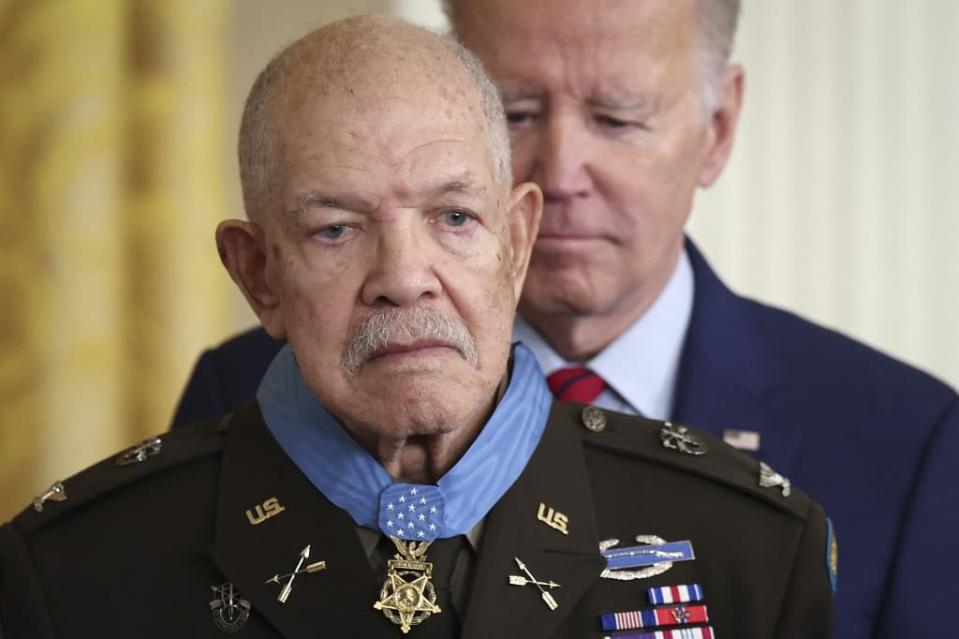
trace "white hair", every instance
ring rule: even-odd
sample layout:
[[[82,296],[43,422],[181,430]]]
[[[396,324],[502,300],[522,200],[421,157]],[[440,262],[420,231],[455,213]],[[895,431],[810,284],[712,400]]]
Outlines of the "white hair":
[[[740,0],[697,0],[697,31],[699,38],[698,63],[703,84],[702,89],[702,100],[706,113],[711,113],[718,104],[721,77],[726,67],[733,47],[740,11]],[[460,8],[466,0],[442,0],[443,10],[455,30],[456,19]]]
[[[730,58],[734,43],[740,11],[740,0],[697,0],[697,31],[700,39],[699,46],[699,63],[703,84],[703,104],[707,113],[712,113],[718,105],[721,78]]]

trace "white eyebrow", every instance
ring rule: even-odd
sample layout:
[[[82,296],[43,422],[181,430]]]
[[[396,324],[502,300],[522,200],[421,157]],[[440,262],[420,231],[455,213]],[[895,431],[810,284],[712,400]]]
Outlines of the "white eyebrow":
[[[620,111],[637,111],[643,113],[650,113],[655,111],[657,107],[657,101],[646,97],[624,96],[620,97],[616,96],[598,96],[600,97],[588,98],[587,103],[592,106]]]
[[[501,99],[504,103],[525,100],[541,99],[543,96],[543,92],[538,90],[530,89],[502,89],[500,93]]]
[[[366,198],[353,194],[336,194],[313,189],[308,189],[298,193],[295,199],[296,204],[288,213],[301,215],[311,208],[315,207],[340,209],[358,212],[372,212],[376,207],[375,203]]]

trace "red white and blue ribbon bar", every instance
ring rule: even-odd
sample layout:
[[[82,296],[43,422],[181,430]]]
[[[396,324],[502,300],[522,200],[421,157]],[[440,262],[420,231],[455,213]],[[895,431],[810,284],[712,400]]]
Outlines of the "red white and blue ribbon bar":
[[[678,585],[655,587],[648,588],[649,603],[657,605],[696,602],[703,601],[704,598],[702,586],[698,584],[684,584]]]
[[[607,569],[611,570],[640,567],[665,562],[689,561],[696,558],[690,540],[618,548],[611,548],[602,552],[602,556],[607,559]]]
[[[603,639],[715,639],[715,635],[711,627],[698,627],[696,628],[689,628],[636,633],[617,634],[612,636],[608,635],[603,636]]]
[[[708,613],[705,605],[699,604],[688,606],[683,605],[610,613],[602,613],[601,618],[602,630],[606,631],[627,630],[660,626],[671,626],[683,624],[703,623],[708,621]]]

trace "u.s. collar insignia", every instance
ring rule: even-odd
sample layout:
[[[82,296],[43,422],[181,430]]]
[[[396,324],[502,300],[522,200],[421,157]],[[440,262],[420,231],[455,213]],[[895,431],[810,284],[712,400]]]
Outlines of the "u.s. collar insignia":
[[[568,528],[569,520],[567,515],[556,510],[552,507],[547,507],[544,503],[540,502],[537,513],[537,519],[566,536],[569,534]]]
[[[257,504],[253,510],[247,509],[245,513],[248,520],[251,525],[259,525],[268,519],[277,515],[285,510],[276,497],[270,497],[261,504]]]
[[[162,441],[160,437],[152,437],[128,449],[115,458],[115,463],[119,466],[125,466],[137,463],[143,462],[150,457],[157,455],[162,451]]]
[[[646,578],[661,574],[669,570],[675,562],[694,560],[695,555],[690,541],[667,542],[656,535],[637,535],[634,539],[643,545],[618,548],[619,539],[609,539],[599,542],[601,555],[607,560],[607,566],[600,575],[603,578],[623,581]]]
[[[781,492],[783,497],[788,497],[791,492],[791,483],[789,479],[776,472],[764,462],[759,462],[759,472],[760,470],[759,483],[760,487],[768,488],[769,487],[781,487]]]
[[[232,583],[227,582],[219,586],[210,586],[211,590],[215,593],[215,597],[209,603],[215,625],[222,631],[226,633],[235,633],[243,627],[249,618],[251,606],[248,601],[238,596]]]
[[[663,447],[677,451],[686,454],[697,456],[705,454],[708,450],[706,444],[684,426],[680,425],[675,425],[670,422],[665,422],[659,433],[661,442]]]

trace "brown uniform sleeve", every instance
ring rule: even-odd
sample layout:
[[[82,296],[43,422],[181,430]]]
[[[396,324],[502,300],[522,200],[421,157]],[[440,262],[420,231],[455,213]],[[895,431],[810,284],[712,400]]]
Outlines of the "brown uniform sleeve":
[[[827,639],[833,637],[832,590],[828,566],[827,545],[830,541],[827,520],[821,507],[811,501],[809,515],[793,563],[793,567],[777,626],[776,639]]]
[[[32,560],[22,538],[10,523],[0,526],[0,639],[55,639],[55,633],[46,606],[42,590],[34,572]]]

